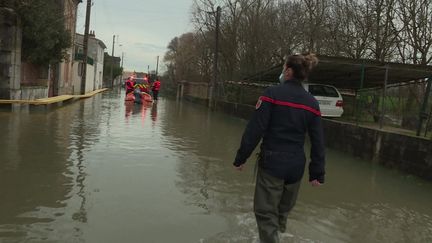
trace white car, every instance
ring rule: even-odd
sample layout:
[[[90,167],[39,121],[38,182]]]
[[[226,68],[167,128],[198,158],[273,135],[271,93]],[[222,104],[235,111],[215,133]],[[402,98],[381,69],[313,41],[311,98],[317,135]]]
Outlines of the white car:
[[[333,86],[321,84],[308,83],[304,83],[302,87],[316,98],[319,104],[321,112],[323,117],[341,117],[344,111],[343,108],[343,99],[339,91]]]

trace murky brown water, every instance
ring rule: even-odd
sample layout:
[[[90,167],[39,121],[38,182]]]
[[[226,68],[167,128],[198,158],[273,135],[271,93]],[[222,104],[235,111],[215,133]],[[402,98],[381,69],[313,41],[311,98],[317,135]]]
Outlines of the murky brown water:
[[[253,182],[253,160],[249,161],[247,171],[240,173],[233,170],[231,164],[246,122],[223,114],[209,112],[202,106],[162,99],[156,107],[124,106],[122,94],[113,92],[101,95],[47,112],[42,109],[17,112],[0,111],[0,242],[201,242],[257,242],[257,230],[252,212]],[[326,186],[315,189],[303,182],[298,202],[289,220],[288,233],[282,235],[282,242],[432,242],[432,184],[349,156],[332,150],[328,150],[328,173]]]

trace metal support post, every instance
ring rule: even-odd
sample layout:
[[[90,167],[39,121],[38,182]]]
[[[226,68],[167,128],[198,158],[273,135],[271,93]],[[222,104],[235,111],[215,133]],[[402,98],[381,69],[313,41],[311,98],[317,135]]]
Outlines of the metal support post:
[[[221,7],[217,7],[216,16],[215,38],[215,48],[214,52],[213,69],[213,78],[210,84],[209,89],[209,108],[213,108],[214,99],[214,95],[215,85],[217,85],[218,81],[218,63],[219,43],[219,31],[220,25],[221,11]]]
[[[427,86],[426,91],[421,109],[419,116],[419,121],[416,135],[419,136],[421,132],[423,124],[423,120],[427,119],[427,115],[426,110],[430,94],[432,82],[432,77],[429,77],[427,82]]]
[[[355,109],[356,123],[357,127],[359,124],[359,110],[360,112],[358,99],[359,90],[363,89],[365,74],[365,66],[364,62],[361,66],[361,70],[360,85],[359,89],[355,91]]]
[[[158,71],[159,61],[159,56],[157,56],[157,61],[156,70],[156,74],[155,72],[156,76],[155,78],[157,79],[158,75]]]
[[[382,105],[381,112],[380,125],[380,129],[384,128],[383,127],[383,125],[385,114],[385,100],[387,91],[387,87],[388,77],[389,66],[387,64],[386,68],[384,82],[382,97]]]
[[[111,88],[115,87],[114,86],[113,68],[114,64],[114,56],[115,40],[115,35],[113,35],[113,41],[112,50],[111,63],[110,74],[111,84]]]

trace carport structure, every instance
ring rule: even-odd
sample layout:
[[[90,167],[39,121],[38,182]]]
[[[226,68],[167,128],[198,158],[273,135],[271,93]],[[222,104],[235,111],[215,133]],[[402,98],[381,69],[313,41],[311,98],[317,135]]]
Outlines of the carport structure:
[[[423,121],[429,117],[426,111],[431,89],[432,81],[432,67],[425,65],[404,64],[389,62],[381,62],[365,59],[354,59],[342,57],[322,56],[318,56],[319,60],[318,66],[314,69],[309,78],[315,83],[319,83],[332,85],[340,89],[346,89],[354,91],[357,100],[358,91],[373,88],[377,88],[382,89],[382,100],[385,100],[387,93],[387,88],[402,85],[406,85],[417,80],[424,80],[428,83],[419,116],[419,122],[417,130],[417,136],[419,136],[422,128]],[[277,81],[282,69],[283,64],[281,64],[244,79],[248,81],[268,81],[273,82]],[[382,128],[385,114],[384,102],[382,102],[381,111],[380,128]],[[358,109],[356,104],[355,109]]]

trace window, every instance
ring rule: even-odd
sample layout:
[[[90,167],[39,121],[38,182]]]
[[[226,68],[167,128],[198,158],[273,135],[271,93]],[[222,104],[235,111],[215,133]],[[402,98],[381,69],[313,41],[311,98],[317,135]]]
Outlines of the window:
[[[321,85],[309,85],[309,92],[314,96],[333,97],[339,97],[339,95],[335,88],[329,86]]]

